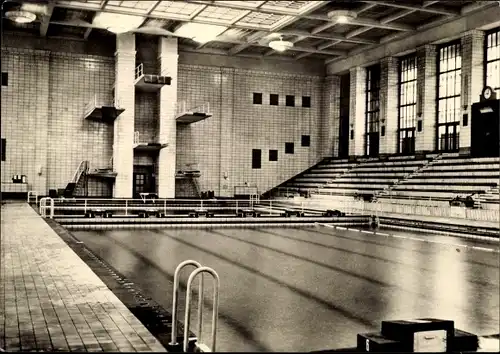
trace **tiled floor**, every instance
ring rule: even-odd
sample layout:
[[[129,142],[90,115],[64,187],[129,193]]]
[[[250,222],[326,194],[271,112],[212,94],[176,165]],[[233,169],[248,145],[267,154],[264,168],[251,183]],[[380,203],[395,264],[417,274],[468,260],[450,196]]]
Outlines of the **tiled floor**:
[[[0,347],[8,351],[28,351],[32,350],[55,351],[152,351],[166,352],[160,343],[90,269],[43,220],[27,203],[3,204],[1,209],[0,276]]]

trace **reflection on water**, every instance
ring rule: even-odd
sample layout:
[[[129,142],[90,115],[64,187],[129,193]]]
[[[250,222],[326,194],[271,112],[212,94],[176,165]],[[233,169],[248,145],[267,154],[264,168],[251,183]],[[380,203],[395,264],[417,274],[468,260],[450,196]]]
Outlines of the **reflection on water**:
[[[184,230],[127,230],[100,232],[81,231],[72,233],[114,267],[144,289],[147,294],[167,309],[171,308],[173,272],[178,264],[187,259],[193,259],[216,270],[221,277],[220,309],[217,347],[218,351],[306,351],[355,346],[357,333],[378,330],[381,320],[432,317],[454,319],[458,328],[480,334],[498,332],[499,314],[499,279],[498,254],[465,249],[460,253],[452,246],[322,228],[292,229],[271,228],[259,230],[252,229]],[[210,311],[206,312],[204,318],[204,337],[207,342],[210,331]],[[206,280],[205,302],[210,310],[211,295],[211,282]],[[185,271],[180,281],[185,284],[190,271]],[[196,329],[196,318],[192,328]]]

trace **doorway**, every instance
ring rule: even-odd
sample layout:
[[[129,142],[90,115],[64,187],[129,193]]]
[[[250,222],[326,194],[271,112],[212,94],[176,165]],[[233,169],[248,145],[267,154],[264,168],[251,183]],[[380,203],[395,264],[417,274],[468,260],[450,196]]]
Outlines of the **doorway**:
[[[133,192],[134,198],[140,198],[140,193],[155,193],[156,185],[154,175],[154,166],[150,165],[134,165],[133,180]]]
[[[448,123],[442,124],[438,126],[438,149],[441,151],[453,152],[459,150],[459,122]]]
[[[398,151],[404,155],[410,155],[414,154],[415,150],[415,128],[407,128],[405,129],[401,129],[399,135],[400,133],[400,150]]]
[[[367,155],[370,157],[378,157],[379,155],[379,133],[378,131],[376,132],[371,132],[366,134],[366,139],[367,139],[366,143],[367,147]]]

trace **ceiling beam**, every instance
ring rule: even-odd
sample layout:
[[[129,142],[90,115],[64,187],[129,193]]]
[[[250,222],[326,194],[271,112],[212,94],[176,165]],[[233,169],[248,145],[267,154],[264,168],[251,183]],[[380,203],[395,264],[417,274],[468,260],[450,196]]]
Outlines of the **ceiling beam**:
[[[84,34],[84,40],[87,40],[92,30],[92,28],[87,28],[87,29]],[[109,0],[103,0],[100,5],[100,10],[104,9],[107,4]],[[94,18],[98,13],[97,11],[94,15]]]
[[[396,40],[401,41],[410,35],[416,36],[416,32],[426,31],[430,29],[435,27],[442,26],[451,21],[458,21],[460,18],[473,12],[477,12],[481,10],[483,14],[489,7],[493,8],[498,6],[494,2],[490,1],[482,1],[475,4],[467,5],[463,7],[460,11],[461,16],[445,16],[437,20],[417,27],[417,31],[412,33],[400,33],[387,36],[382,38],[379,45],[364,47],[356,48],[349,52],[347,56],[357,55],[365,51],[370,50],[375,50],[379,47],[389,42],[396,41]],[[327,65],[338,60],[340,58],[333,58],[325,60],[325,64]],[[459,25],[458,28],[462,28]]]
[[[338,23],[331,21],[327,23],[316,27],[312,29],[311,33],[316,34],[334,26]],[[361,8],[356,11],[357,16],[358,15],[373,8],[374,7],[376,7],[376,4],[364,4]],[[328,45],[323,44],[322,46],[318,47],[318,49],[324,49],[335,45],[342,42],[341,40],[335,40],[330,42],[329,41]],[[296,61],[306,57],[310,55],[310,53],[303,53],[295,57]]]
[[[390,7],[400,8],[410,10],[414,10],[418,11],[444,15],[457,15],[461,13],[455,10],[439,8],[433,8],[417,5],[410,5],[402,3],[396,1],[390,2],[383,1],[363,0],[363,2],[368,3],[376,3],[374,4]]]
[[[299,20],[300,16],[299,18],[296,13],[296,15],[290,15],[290,18],[281,23],[279,26],[272,28],[272,32],[277,32],[282,30],[282,29]],[[318,9],[328,4],[328,1],[317,1],[308,9],[300,13],[300,15],[305,15]],[[240,45],[234,47],[229,50],[229,54],[232,55],[236,54],[242,51],[252,45],[252,43],[248,43]],[[264,33],[260,38],[264,37],[266,33]],[[298,33],[297,36],[301,36]]]
[[[336,25],[336,22],[330,21],[322,25],[315,27],[311,32],[314,34],[321,32]],[[376,4],[364,4],[363,7],[356,11],[357,15],[361,14],[361,13],[371,9],[372,8],[376,6]]]
[[[230,26],[232,28],[258,31],[263,33],[262,37],[267,33],[271,33],[278,32],[283,35],[288,36],[306,36],[312,38],[331,40],[340,40],[353,43],[364,44],[374,44],[378,41],[353,38],[354,39],[347,39],[343,36],[330,34],[330,35],[313,34],[307,31],[299,30],[279,30],[272,28],[260,28],[257,26],[253,26],[237,24]],[[128,10],[108,9],[108,8],[101,11],[104,12],[129,15],[134,15],[144,17],[151,19],[157,19],[180,21],[214,25],[227,26],[228,23],[212,21],[208,21],[196,18],[190,21],[185,18],[171,14],[156,14],[152,15],[138,14]],[[97,10],[94,8],[92,9],[87,6],[79,6],[72,3],[56,3],[57,7],[70,9],[83,10]],[[325,5],[318,1],[319,4]]]
[[[253,6],[227,2],[225,3],[218,2],[215,4],[210,1],[203,1],[193,0],[189,2],[191,3],[203,5],[210,5],[222,8],[227,8],[235,10],[248,10],[262,13],[286,16],[291,16],[299,18],[324,21],[330,23],[333,21],[326,15],[312,15],[309,13],[319,8],[319,6],[314,9],[301,13],[293,10],[277,9],[268,7],[263,9],[261,6],[266,4],[261,4],[257,7]],[[380,28],[407,31],[412,30],[409,26],[402,24],[385,25],[373,20],[366,18],[359,18],[354,20],[354,25],[372,26]],[[364,4],[368,8],[358,10],[358,14],[376,5],[377,4]],[[325,3],[321,6],[327,5]]]
[[[223,55],[228,56],[228,51],[222,49],[208,48],[203,48],[199,50],[189,46],[179,45],[179,51],[197,53],[217,55]],[[238,57],[244,57],[249,58],[258,59],[262,60],[262,56],[258,54],[249,54],[241,53],[235,56]],[[271,59],[275,60],[293,62],[294,60],[292,57],[278,56]]]
[[[55,6],[55,2],[52,0],[50,0],[47,5],[45,14],[42,16],[40,26],[40,36],[42,37],[46,37],[50,23],[50,19],[54,10]]]
[[[230,26],[235,24],[241,20],[245,17],[249,15],[252,11],[251,10],[247,10],[243,12],[238,16],[231,21]],[[204,47],[208,42],[206,43],[202,43],[198,45],[197,49],[200,49]],[[261,1],[261,3],[256,6],[256,9],[260,8],[264,3],[265,5],[265,1]],[[227,28],[229,29],[224,30],[219,36],[225,35],[224,34],[231,28]]]
[[[188,2],[202,5],[204,4],[210,5],[222,8],[226,8],[236,10],[248,10],[268,14],[275,15],[288,16],[292,16],[300,18],[316,20],[329,21],[328,17],[325,15],[312,15],[309,13],[327,4],[330,1],[319,1],[320,4],[313,8],[304,12],[300,12],[293,10],[282,9],[272,8],[262,8],[261,6],[265,5],[266,1],[258,6],[244,5],[240,3],[236,3],[226,2],[225,3],[219,2],[215,3],[211,1],[202,1],[194,0]]]
[[[290,50],[301,52],[315,53],[320,54],[324,54],[334,56],[343,56],[347,54],[345,51],[331,50],[320,50],[316,48],[306,47],[294,47]],[[85,21],[81,20],[77,21],[73,20],[71,21],[52,21],[51,23],[56,25],[76,27],[91,28],[101,28]],[[240,45],[248,43],[234,38],[217,38],[214,42],[230,43]],[[253,46],[263,47],[267,48],[268,46],[257,43],[253,44]],[[136,32],[135,30],[130,32]],[[137,33],[143,33],[142,31]]]
[[[413,13],[417,12],[417,10],[406,9],[397,13],[386,17],[380,20],[380,22],[386,24]],[[357,29],[347,33],[345,37],[351,38],[355,36],[357,36],[370,30],[374,28],[375,27],[367,27],[363,28]],[[427,7],[439,2],[440,1],[427,1],[421,6],[426,7]]]

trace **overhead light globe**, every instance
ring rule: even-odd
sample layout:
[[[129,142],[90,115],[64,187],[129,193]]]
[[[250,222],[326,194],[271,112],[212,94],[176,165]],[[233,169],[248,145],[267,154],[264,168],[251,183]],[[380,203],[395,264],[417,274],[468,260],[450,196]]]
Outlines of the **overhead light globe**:
[[[6,17],[14,22],[19,23],[25,24],[26,23],[30,23],[36,20],[36,15],[33,13],[26,11],[9,11],[5,13]]]
[[[112,26],[105,28],[110,32],[111,32],[115,34],[120,34],[128,32],[135,28],[124,27],[116,26]]]
[[[281,52],[283,52],[293,47],[294,45],[292,42],[288,41],[284,41],[280,38],[279,40],[275,40],[270,42],[269,45],[269,47],[276,51]]]
[[[357,13],[353,11],[345,10],[333,10],[328,13],[327,16],[329,19],[336,23],[343,23],[341,24],[349,23],[353,20],[357,18]]]

